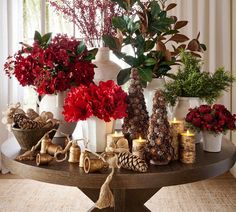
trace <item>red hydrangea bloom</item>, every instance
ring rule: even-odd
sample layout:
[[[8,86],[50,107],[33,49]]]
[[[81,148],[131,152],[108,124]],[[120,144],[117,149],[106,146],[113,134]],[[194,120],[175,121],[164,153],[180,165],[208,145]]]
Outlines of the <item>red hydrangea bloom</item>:
[[[81,120],[85,120],[93,115],[107,122],[111,121],[111,119],[120,119],[127,116],[127,94],[123,91],[121,87],[117,85],[114,81],[110,80],[105,82],[100,82],[98,86],[92,83],[88,87],[82,86],[75,88],[71,89],[67,96],[65,100],[64,110],[63,112],[66,121],[72,122]]]
[[[3,68],[10,78],[13,74],[16,77],[22,86],[30,85],[35,87],[36,90],[40,95],[45,94],[51,94],[69,89],[73,86],[85,85],[87,86],[93,81],[94,75],[94,66],[91,62],[91,58],[87,59],[90,53],[88,51],[86,47],[81,51],[77,52],[78,46],[82,43],[75,38],[64,35],[58,34],[46,45],[35,40],[32,46],[24,45],[22,49],[16,53],[13,57],[9,57]]]
[[[199,131],[203,130],[210,131],[216,133],[220,133],[225,132],[228,130],[235,130],[236,128],[236,114],[231,114],[224,105],[216,104],[212,106],[212,107],[208,105],[202,105],[196,108],[188,110],[190,111],[187,115],[185,120],[189,125],[191,127]]]

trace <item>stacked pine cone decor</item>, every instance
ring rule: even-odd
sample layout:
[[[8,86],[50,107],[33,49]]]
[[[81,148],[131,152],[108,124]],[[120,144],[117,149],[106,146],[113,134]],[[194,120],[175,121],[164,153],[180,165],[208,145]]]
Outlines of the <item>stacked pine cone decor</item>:
[[[148,136],[148,143],[146,148],[145,149],[145,154],[146,160],[151,162],[152,164],[159,165],[165,165],[169,163],[172,159],[173,155],[173,149],[171,145],[170,125],[169,124],[167,116],[166,106],[166,102],[164,96],[163,91],[159,90],[157,90],[153,99],[153,112],[150,119],[149,123]]]
[[[145,138],[147,137],[148,123],[149,118],[145,103],[144,95],[143,94],[143,90],[139,75],[137,70],[132,68],[131,73],[131,77],[130,84],[128,92],[128,115],[124,120],[123,128],[123,132],[125,136],[129,141],[140,137]]]

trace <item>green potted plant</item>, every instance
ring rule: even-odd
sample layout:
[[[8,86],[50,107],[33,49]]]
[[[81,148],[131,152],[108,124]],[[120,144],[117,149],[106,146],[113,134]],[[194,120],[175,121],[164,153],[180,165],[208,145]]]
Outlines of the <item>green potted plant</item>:
[[[139,75],[143,86],[146,87],[149,82],[154,82],[154,87],[150,83],[148,87],[152,90],[160,85],[163,87],[163,76],[170,76],[169,71],[173,65],[179,64],[179,57],[180,49],[184,49],[187,51],[199,56],[198,52],[206,49],[205,45],[198,42],[199,34],[196,39],[189,40],[189,38],[185,35],[180,33],[180,29],[186,26],[188,22],[186,21],[178,21],[177,17],[171,16],[168,15],[168,11],[172,10],[177,4],[164,5],[166,1],[149,0],[145,2],[138,0],[122,1],[124,0],[111,0],[117,3],[124,11],[122,15],[113,17],[112,22],[113,26],[117,32],[116,36],[108,35],[104,35],[103,39],[105,43],[113,52],[117,57],[127,63],[129,67],[121,70],[120,71],[117,77],[117,81],[120,86],[127,82],[130,78],[131,69],[133,68],[137,69]],[[127,48],[123,47],[131,47],[130,53],[127,53]],[[152,102],[152,96],[146,101],[148,102]],[[167,47],[171,45],[171,49]]]
[[[209,104],[211,104],[217,100],[221,95],[222,91],[226,91],[231,85],[234,79],[229,73],[222,68],[218,68],[214,74],[207,72],[201,71],[202,65],[202,61],[188,52],[182,51],[181,54],[181,61],[184,66],[180,67],[176,75],[172,75],[172,81],[168,82],[165,86],[165,95],[168,102],[173,106],[175,105],[175,111],[174,116],[178,119],[184,119],[187,113],[189,108],[193,108],[200,105],[200,100],[207,102]]]

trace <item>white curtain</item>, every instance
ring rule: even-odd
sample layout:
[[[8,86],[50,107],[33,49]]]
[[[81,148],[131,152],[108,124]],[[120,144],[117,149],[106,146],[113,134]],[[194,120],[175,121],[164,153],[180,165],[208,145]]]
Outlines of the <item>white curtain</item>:
[[[19,47],[18,43],[22,40],[23,36],[22,29],[23,29],[22,24],[22,0],[1,0],[0,3],[0,62],[0,111],[1,111],[0,115],[0,119],[2,119],[2,111],[6,109],[9,104],[15,103],[23,100],[23,90],[22,88],[15,79],[9,79],[6,75],[3,70],[3,66],[8,56],[13,54]],[[0,145],[8,137],[8,133],[4,125],[0,122]],[[1,159],[0,162],[0,170],[2,169],[1,164]]]

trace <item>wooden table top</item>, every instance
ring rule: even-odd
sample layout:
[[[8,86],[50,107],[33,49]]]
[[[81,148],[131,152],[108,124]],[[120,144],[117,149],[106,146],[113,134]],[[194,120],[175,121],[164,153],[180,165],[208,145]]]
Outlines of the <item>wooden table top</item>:
[[[228,140],[224,139],[222,143],[222,151],[218,153],[212,153],[204,152],[202,148],[202,144],[197,144],[196,148],[197,152],[196,163],[192,164],[184,164],[176,161],[164,166],[155,166],[151,165],[147,173],[138,173],[123,169],[117,170],[111,183],[111,189],[134,189],[155,188],[193,182],[206,179],[220,175],[229,170],[234,164],[236,160],[236,153],[234,144]],[[74,186],[81,188],[87,188],[96,189],[101,187],[110,171],[103,173],[84,174],[83,169],[79,168],[78,164],[71,164],[66,161],[61,163],[52,162],[47,166],[43,166],[37,167],[35,161],[19,162],[13,159],[20,154],[20,148],[16,140],[12,137],[4,142],[1,147],[2,156],[2,160],[5,167],[15,174],[25,178],[61,185]]]

